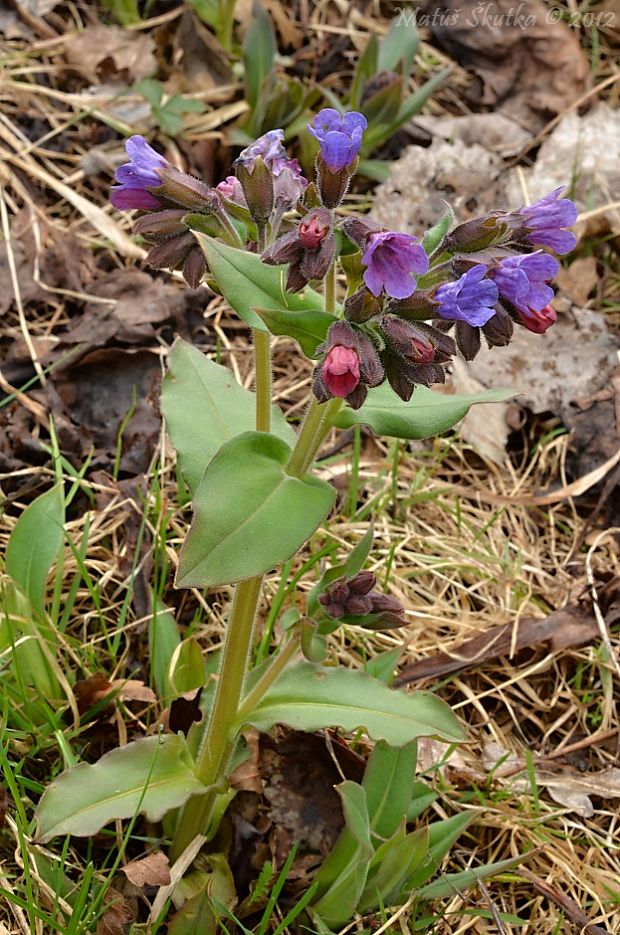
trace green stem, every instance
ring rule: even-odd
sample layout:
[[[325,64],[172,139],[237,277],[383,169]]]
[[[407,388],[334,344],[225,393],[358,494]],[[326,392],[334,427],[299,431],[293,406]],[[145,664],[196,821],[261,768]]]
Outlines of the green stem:
[[[234,18],[236,0],[223,0],[220,6],[220,23],[217,32],[218,39],[224,50],[228,52],[232,51]]]
[[[300,651],[300,641],[298,635],[294,634],[289,640],[284,647],[280,649],[269,667],[253,688],[244,698],[238,710],[238,716],[241,721],[252,712],[286,666]]]
[[[262,577],[254,577],[237,585],[227,628],[215,696],[208,725],[203,734],[196,759],[195,774],[206,787],[217,786],[224,774],[234,745],[233,727],[241,700],[247,668],[247,663],[252,643],[255,616],[262,583]],[[197,833],[201,833],[207,828],[214,797],[213,791],[189,801],[181,813],[172,846],[171,859],[175,861]]]
[[[331,314],[335,314],[336,304],[336,264],[334,260],[331,265],[326,275],[325,280],[324,305],[325,311]]]
[[[255,379],[256,393],[256,431],[269,432],[271,427],[271,400],[272,378],[270,333],[253,329],[256,375]]]

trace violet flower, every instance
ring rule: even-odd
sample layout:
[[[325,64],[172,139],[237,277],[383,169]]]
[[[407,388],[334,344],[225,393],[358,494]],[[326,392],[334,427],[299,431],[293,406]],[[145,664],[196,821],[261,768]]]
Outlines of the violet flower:
[[[360,113],[353,111],[348,112],[343,115],[333,108],[325,108],[318,113],[311,124],[308,124],[308,130],[320,142],[322,160],[331,172],[336,172],[351,165],[359,153],[361,145],[363,133],[367,126],[366,118]]]
[[[422,246],[418,244],[415,237],[409,234],[386,231],[380,231],[369,235],[362,258],[362,263],[366,268],[363,278],[366,285],[374,296],[379,296],[383,288],[389,296],[399,299],[409,298],[415,290],[416,283],[411,274],[415,273],[419,275],[426,273],[429,266],[429,260]]]
[[[534,245],[548,246],[561,256],[573,250],[576,244],[576,238],[573,233],[563,229],[573,225],[577,217],[577,208],[572,200],[558,197],[564,192],[564,187],[560,187],[533,204],[522,208],[519,213],[523,217],[527,240]]]
[[[539,313],[553,299],[554,291],[547,283],[556,276],[560,268],[559,264],[555,258],[540,251],[533,254],[508,257],[502,260],[497,268],[490,271],[489,276],[497,285],[500,296],[508,301],[520,312],[527,313],[531,310]]]
[[[437,289],[433,297],[439,304],[438,313],[445,320],[463,321],[472,326],[483,326],[495,313],[494,307],[498,300],[499,294],[497,285],[485,276],[488,271],[485,265],[476,265],[461,276],[458,280],[440,285]]]
[[[258,158],[262,159],[271,169],[277,161],[287,161],[287,155],[283,145],[284,132],[281,128],[269,131],[261,136],[241,152],[235,161],[234,165],[243,165],[251,174]]]
[[[110,199],[113,206],[120,210],[158,210],[162,204],[149,189],[158,187],[163,183],[158,171],[171,165],[163,157],[154,150],[142,136],[134,135],[126,140],[125,147],[130,161],[118,167],[115,173],[115,179],[119,184],[111,188]]]

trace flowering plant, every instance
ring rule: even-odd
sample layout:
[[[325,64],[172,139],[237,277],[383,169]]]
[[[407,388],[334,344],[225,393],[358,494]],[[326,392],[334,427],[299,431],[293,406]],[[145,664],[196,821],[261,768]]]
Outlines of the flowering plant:
[[[558,191],[518,211],[499,211],[456,226],[449,211],[420,241],[410,234],[383,230],[368,218],[347,213],[342,202],[356,167],[366,121],[359,113],[320,112],[309,128],[320,144],[315,179],[309,183],[284,149],[282,130],[271,130],[239,154],[233,174],[214,189],[176,170],[139,136],[127,141],[128,164],[119,167],[110,200],[120,209],[137,209],[136,231],[151,245],[146,261],[155,268],[178,268],[192,287],[205,277],[253,331],[256,369],[255,395],[241,388],[226,370],[180,340],[171,350],[162,406],[182,474],[192,494],[194,519],[179,556],[175,585],[180,588],[235,587],[217,679],[204,685],[201,720],[185,732],[161,732],[109,753],[93,766],[81,764],[62,775],[45,793],[38,808],[39,836],[44,842],[59,833],[92,834],[108,821],[144,812],[151,821],[163,820],[172,858],[184,867],[214,833],[231,797],[229,781],[232,768],[244,756],[242,733],[249,725],[265,732],[280,722],[309,732],[322,728],[363,729],[375,743],[362,784],[346,781],[339,788],[346,823],[341,837],[317,874],[303,904],[323,932],[412,891],[429,898],[443,891],[429,880],[469,816],[407,830],[407,818],[419,814],[412,803],[417,739],[426,735],[457,743],[464,735],[454,713],[432,694],[393,692],[382,679],[326,664],[329,635],[343,625],[379,630],[406,626],[405,610],[395,598],[378,589],[375,575],[364,568],[372,545],[372,529],[344,561],[325,570],[308,595],[303,614],[293,607],[280,620],[282,639],[277,653],[253,666],[251,661],[264,574],[294,557],[331,513],[336,491],[312,467],[329,430],[364,424],[380,434],[412,439],[443,432],[461,418],[473,402],[505,398],[504,392],[465,397],[435,394],[428,387],[441,382],[458,347],[468,360],[477,354],[483,334],[489,347],[508,344],[516,325],[541,334],[555,321],[550,283],[559,265],[542,247],[565,253],[574,246],[575,206]],[[289,335],[314,362],[311,403],[296,433],[271,398],[270,335]],[[185,691],[180,664],[186,640],[168,661],[172,695]],[[346,294],[338,301],[337,278],[340,258],[346,256]],[[460,886],[497,867],[485,867],[452,883]],[[218,908],[205,889],[211,913]]]

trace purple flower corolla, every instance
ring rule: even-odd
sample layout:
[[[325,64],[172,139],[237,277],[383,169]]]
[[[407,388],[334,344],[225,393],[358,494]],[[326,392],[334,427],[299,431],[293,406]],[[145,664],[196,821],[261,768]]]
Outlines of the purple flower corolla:
[[[497,268],[489,273],[499,290],[499,294],[515,306],[520,312],[527,313],[531,310],[538,312],[548,305],[553,297],[554,293],[548,282],[555,277],[560,267],[555,258],[540,251],[533,254],[508,257],[502,260]]]
[[[244,165],[251,174],[257,158],[262,158],[266,165],[273,169],[275,163],[287,161],[287,155],[283,145],[284,132],[281,128],[266,132],[241,152],[235,161],[235,165]]]
[[[148,189],[152,187],[159,187],[162,183],[159,171],[170,164],[152,148],[142,136],[135,135],[126,140],[125,147],[130,161],[120,166],[115,173],[115,179],[119,184],[111,189],[110,200],[113,206],[120,210],[155,210],[161,207],[160,201]]]
[[[564,255],[573,250],[576,244],[576,238],[573,233],[563,229],[573,225],[577,217],[577,208],[572,200],[558,197],[564,192],[564,187],[560,187],[533,204],[522,208],[519,213],[525,219],[526,237],[530,243],[551,248],[560,255]]]
[[[498,300],[498,288],[496,284],[486,277],[488,271],[485,265],[476,265],[466,272],[456,281],[443,284],[439,286],[434,295],[435,301],[439,303],[438,314],[446,320],[462,321],[474,327],[483,327],[495,314],[494,306]]]
[[[308,124],[308,130],[320,142],[322,159],[331,172],[335,172],[351,165],[358,154],[361,146],[363,133],[367,126],[367,122],[364,116],[360,113],[353,111],[340,115],[337,110],[330,108],[325,108],[318,113],[311,124]]]
[[[362,258],[362,264],[366,267],[363,278],[366,285],[374,296],[379,296],[383,288],[389,296],[398,299],[408,298],[415,291],[416,285],[411,273],[421,275],[427,272],[429,265],[429,260],[423,248],[417,242],[415,237],[409,234],[386,231],[379,231],[369,235]]]

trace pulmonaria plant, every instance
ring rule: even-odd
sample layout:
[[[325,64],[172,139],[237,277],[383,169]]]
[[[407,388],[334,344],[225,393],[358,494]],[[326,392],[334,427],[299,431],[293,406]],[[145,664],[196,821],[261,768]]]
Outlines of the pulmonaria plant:
[[[303,592],[283,580],[274,612],[280,645],[265,659],[275,633],[264,632],[254,657],[264,575],[290,562],[303,549],[312,549],[312,536],[334,509],[336,490],[312,468],[329,431],[365,425],[376,433],[412,440],[443,432],[460,419],[473,403],[505,397],[500,392],[467,397],[433,394],[431,385],[443,382],[458,348],[469,359],[476,355],[483,335],[490,348],[508,344],[516,326],[541,334],[555,322],[552,282],[559,264],[546,250],[567,253],[574,245],[575,206],[558,191],[516,211],[498,210],[455,226],[449,214],[421,238],[383,229],[369,218],[352,213],[342,202],[356,168],[366,122],[362,115],[325,109],[308,126],[319,145],[312,185],[284,150],[282,130],[272,130],[242,151],[231,174],[214,189],[175,168],[139,136],[126,141],[129,162],[118,169],[110,200],[118,209],[138,211],[134,230],[150,244],[148,264],[179,269],[193,287],[204,277],[252,330],[256,368],[255,394],[241,388],[227,370],[179,340],[172,350],[161,403],[182,476],[191,493],[194,517],[178,560],[176,587],[234,589],[216,681],[205,681],[202,719],[185,734],[161,731],[107,754],[95,765],[68,770],[44,794],[37,813],[40,841],[63,833],[91,834],[106,822],[144,812],[151,821],[165,820],[172,859],[186,862],[213,836],[230,797],[230,771],[244,757],[242,731],[251,726],[263,732],[282,722],[303,730],[365,731],[374,744],[362,784],[348,780],[339,787],[346,822],[340,840],[315,875],[313,889],[302,904],[320,932],[348,923],[353,915],[432,893],[431,878],[455,834],[455,818],[433,828],[431,849],[426,828],[412,829],[405,821],[413,806],[416,740],[425,735],[456,743],[464,736],[454,713],[433,694],[391,691],[388,679],[337,667],[329,652],[329,635],[342,625],[367,630],[408,626],[403,602],[379,586],[376,571],[366,568],[372,545],[371,529],[340,564],[333,557],[312,587],[306,571]],[[302,425],[295,431],[271,399],[270,335],[289,335],[314,363],[311,399]],[[165,660],[171,669],[161,691],[173,695],[197,686],[183,681],[193,652],[190,636]],[[236,906],[228,872],[226,887],[229,911]],[[203,873],[206,898],[211,891],[210,877]]]

